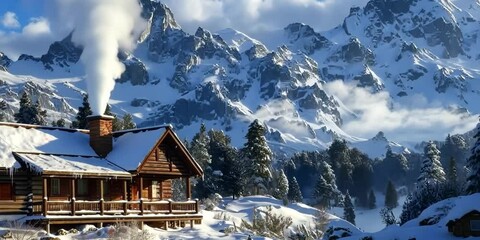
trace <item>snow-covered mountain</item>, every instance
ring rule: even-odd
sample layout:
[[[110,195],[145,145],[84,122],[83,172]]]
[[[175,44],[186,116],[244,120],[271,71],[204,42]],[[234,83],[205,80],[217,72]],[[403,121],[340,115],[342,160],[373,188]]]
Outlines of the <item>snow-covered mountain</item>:
[[[412,96],[421,96],[429,102],[434,102],[455,114],[468,116],[471,112],[480,113],[478,102],[480,90],[478,61],[480,57],[480,2],[457,0],[371,0],[364,8],[354,7],[341,25],[326,32],[317,32],[309,25],[293,23],[278,31],[269,33],[256,39],[233,29],[227,29],[214,33],[199,27],[193,36],[182,30],[168,7],[156,1],[142,0],[143,14],[149,25],[139,40],[139,45],[133,53],[119,52],[119,58],[126,64],[126,72],[118,80],[109,103],[117,114],[132,113],[141,126],[166,123],[173,124],[183,138],[191,138],[203,121],[210,128],[222,129],[231,136],[234,144],[239,146],[243,143],[248,124],[254,119],[259,119],[267,126],[269,143],[273,148],[286,152],[324,148],[335,138],[344,138],[373,157],[384,155],[387,145],[395,151],[405,151],[403,147],[378,135],[371,139],[358,138],[344,131],[345,121],[357,118],[357,113],[326,89],[326,85],[335,80],[341,80],[373,93],[388,92],[392,105]],[[73,117],[85,88],[83,68],[78,60],[82,52],[68,37],[51,45],[47,53],[39,57],[23,55],[15,62],[0,53],[0,97],[6,100],[10,117],[17,108],[20,93],[24,88],[50,112],[52,119]]]

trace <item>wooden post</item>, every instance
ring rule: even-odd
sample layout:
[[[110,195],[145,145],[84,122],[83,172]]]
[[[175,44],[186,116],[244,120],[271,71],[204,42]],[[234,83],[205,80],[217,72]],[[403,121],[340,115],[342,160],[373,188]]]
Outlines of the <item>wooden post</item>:
[[[190,226],[193,230],[194,226],[194,220],[190,220]]]
[[[42,205],[43,215],[46,216],[47,216],[48,208],[48,201],[47,203],[48,197],[47,195],[48,191],[47,186],[48,186],[47,182],[47,178],[43,178],[43,190],[42,188],[43,194],[43,200]],[[49,228],[49,225],[48,226]]]
[[[140,215],[143,215],[144,213],[143,198],[142,194],[143,190],[143,177],[140,177],[139,186],[140,184],[139,191],[139,195],[140,205],[139,203],[140,211]]]
[[[75,193],[75,181],[76,181],[75,179],[71,179],[71,215],[74,216],[75,214],[76,209],[75,206],[75,200],[76,202],[75,196],[76,198]]]
[[[196,204],[195,205],[195,213],[198,213],[199,211],[199,205],[200,203],[198,199],[195,199]]]
[[[124,194],[123,199],[125,202],[123,204],[123,212],[124,210],[123,214],[126,215],[127,215],[127,203],[128,199],[127,186],[127,180],[124,180],[123,183],[123,192]]]
[[[191,198],[191,188],[190,177],[186,177],[186,194],[187,200],[190,200]]]
[[[173,213],[172,212],[172,201],[170,200],[168,200],[169,204],[169,214]]]
[[[102,178],[100,181],[100,215],[104,215],[104,181]]]

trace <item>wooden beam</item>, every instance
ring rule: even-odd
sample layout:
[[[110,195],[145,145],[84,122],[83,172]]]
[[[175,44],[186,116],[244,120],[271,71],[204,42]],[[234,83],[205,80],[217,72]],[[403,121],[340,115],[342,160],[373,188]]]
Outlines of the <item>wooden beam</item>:
[[[139,180],[139,186],[140,184],[139,191],[139,199],[140,197],[139,201],[140,201],[139,205],[140,211],[140,215],[143,215],[144,214],[143,197],[142,195],[143,191],[143,177],[140,177]]]
[[[190,200],[191,198],[191,188],[190,177],[186,177],[186,194],[187,200]]]
[[[47,178],[43,178],[43,190],[42,188],[43,194],[43,200],[42,205],[43,215],[46,216],[47,216],[47,212],[48,204],[47,202],[48,198],[47,194],[48,192],[47,186],[48,186],[47,182]]]
[[[100,215],[104,215],[104,181],[102,178],[100,181]]]
[[[71,215],[74,216],[75,214],[76,209],[75,208],[75,200],[76,202],[75,195],[76,190],[75,185],[76,185],[75,182],[76,181],[73,177],[71,180]]]

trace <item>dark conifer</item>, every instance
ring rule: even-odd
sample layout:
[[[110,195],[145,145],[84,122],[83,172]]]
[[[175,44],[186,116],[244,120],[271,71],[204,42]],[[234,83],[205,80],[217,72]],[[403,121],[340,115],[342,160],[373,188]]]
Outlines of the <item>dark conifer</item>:
[[[289,188],[287,196],[288,196],[289,201],[296,202],[302,202],[303,200],[302,194],[300,188],[300,187],[295,177],[294,176],[290,182],[289,180]]]
[[[387,185],[385,197],[385,206],[388,208],[392,209],[398,206],[398,195],[394,185],[393,186],[393,182],[389,180]]]
[[[347,190],[347,192],[344,199],[344,219],[349,222],[355,225],[355,213],[354,208],[351,197],[350,196],[348,192]]]

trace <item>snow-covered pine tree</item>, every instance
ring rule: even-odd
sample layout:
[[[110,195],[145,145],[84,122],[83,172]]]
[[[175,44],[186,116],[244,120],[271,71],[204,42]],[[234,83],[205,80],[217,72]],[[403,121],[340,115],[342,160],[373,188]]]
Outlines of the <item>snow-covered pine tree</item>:
[[[24,92],[20,100],[20,107],[18,112],[14,114],[14,116],[15,120],[19,123],[32,124],[42,125],[46,125],[46,111],[41,109],[40,105],[38,101],[34,104],[32,104],[30,99],[26,93]]]
[[[261,189],[266,190],[265,188],[266,184],[270,181],[272,177],[271,170],[271,161],[272,153],[269,147],[265,138],[265,128],[260,124],[258,120],[254,120],[249,126],[246,136],[247,141],[244,146],[243,152],[247,162],[248,162],[248,168],[251,174],[250,173],[251,178],[249,182],[253,186],[255,190],[255,194],[259,194]]]
[[[294,202],[301,202],[303,201],[303,197],[301,192],[300,187],[295,177],[293,177],[291,181],[289,183],[289,188],[287,196],[288,196],[288,200]]]
[[[467,194],[471,194],[478,193],[480,192],[480,122],[478,125],[477,123],[476,133],[474,136],[475,139],[476,137],[476,141],[473,147],[472,146],[471,154],[467,161],[467,166],[470,172],[468,177],[467,178],[467,185],[466,190]]]
[[[432,141],[429,142],[424,149],[424,153],[425,157],[423,161],[421,166],[420,175],[417,180],[417,186],[421,188],[427,185],[435,185],[439,184],[444,183],[446,179],[444,170],[440,162],[440,152]]]
[[[14,114],[14,118],[17,123],[33,124],[34,113],[32,111],[32,104],[30,99],[26,93],[24,92],[21,97],[20,100],[20,107],[18,112]]]
[[[83,129],[87,128],[87,117],[91,115],[92,115],[92,113],[89,102],[88,101],[88,96],[86,93],[83,97],[82,106],[79,107],[78,110],[76,117],[76,120],[73,121],[71,127],[72,128],[78,128]]]
[[[392,209],[398,206],[398,195],[394,185],[392,181],[390,179],[387,184],[386,192],[385,197],[385,206],[388,208]]]
[[[32,111],[34,116],[33,123],[39,125],[45,125],[47,124],[46,117],[46,110],[43,110],[41,109],[39,101],[37,100],[33,107]]]
[[[316,202],[321,208],[325,208],[329,209],[331,207],[330,200],[332,199],[333,191],[332,186],[328,184],[322,175],[320,175],[315,185],[314,190],[313,196]]]
[[[212,160],[208,150],[209,137],[208,137],[205,125],[202,123],[200,127],[199,132],[194,136],[190,145],[190,152],[193,157],[200,165],[204,170],[208,167]]]
[[[371,209],[377,208],[376,207],[376,197],[374,192],[373,189],[371,189],[368,196],[368,208]]]
[[[356,225],[355,222],[355,213],[353,203],[348,191],[347,191],[345,195],[344,202],[344,216],[343,218],[354,225]]]
[[[440,163],[440,152],[431,140],[424,149],[425,160],[423,160],[415,191],[409,196],[403,206],[403,210],[400,219],[402,224],[410,220],[419,216],[422,211],[431,205],[443,199],[446,195],[443,191],[446,178],[442,167]]]
[[[321,164],[320,168],[322,172],[321,174],[325,180],[327,184],[331,186],[332,191],[331,198],[335,203],[335,205],[338,205],[343,199],[342,193],[341,193],[336,184],[336,177],[333,170],[330,165],[327,161],[322,161]]]
[[[460,192],[460,189],[458,185],[457,166],[456,161],[454,157],[450,157],[448,164],[448,167],[446,175],[446,181],[444,193],[445,193],[445,197],[449,198],[450,197],[454,197],[459,196]]]
[[[289,190],[289,183],[287,178],[283,170],[283,168],[276,173],[275,182],[275,184],[274,191],[272,195],[276,198],[278,199],[285,200],[287,199],[287,195]]]
[[[223,166],[221,170],[222,174],[221,178],[221,182],[223,193],[231,195],[233,199],[242,195],[244,191],[245,181],[245,172],[238,157],[238,153],[237,149],[230,146],[225,146],[224,157],[224,162]]]

